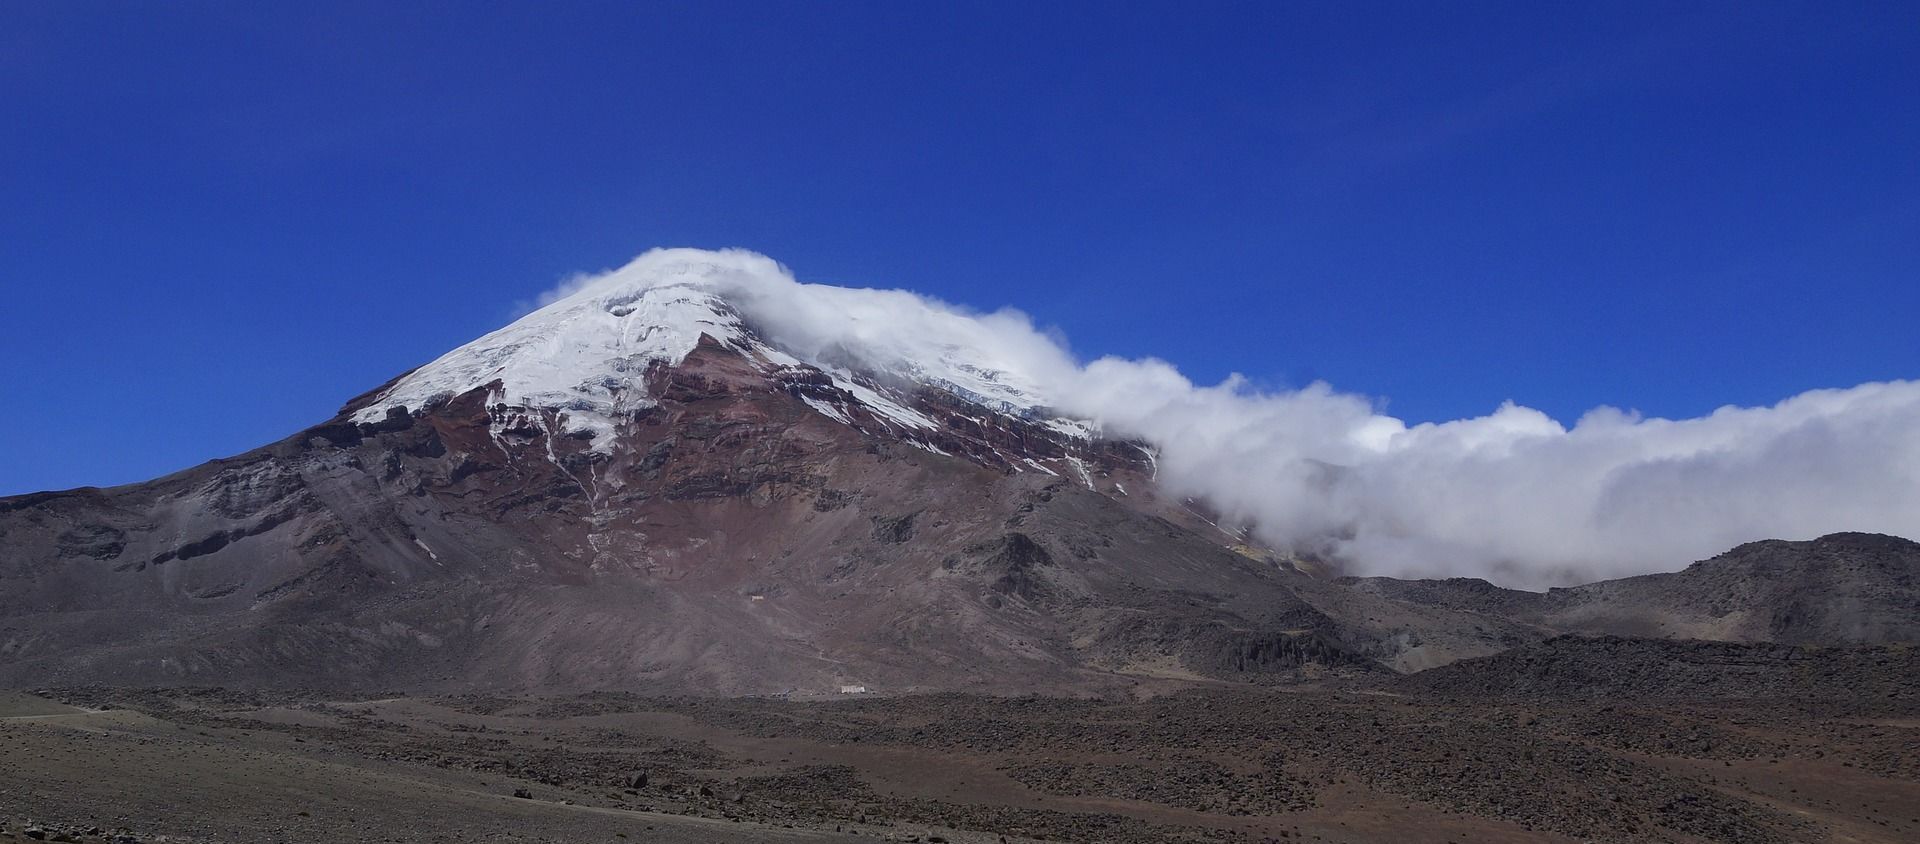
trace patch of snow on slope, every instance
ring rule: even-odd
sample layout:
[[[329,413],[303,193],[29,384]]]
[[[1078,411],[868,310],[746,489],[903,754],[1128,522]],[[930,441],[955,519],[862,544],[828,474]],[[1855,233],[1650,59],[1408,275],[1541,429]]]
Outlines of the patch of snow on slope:
[[[802,401],[821,414],[847,425],[853,425],[853,420],[837,406],[823,400],[810,397],[802,397]]]
[[[1076,439],[1085,440],[1092,440],[1096,438],[1100,430],[1098,424],[1093,421],[1055,417],[1045,419],[1040,422],[1042,426]]]
[[[1064,458],[1089,490],[1095,490],[1095,485],[1092,475],[1086,463],[1077,457],[1069,456]]]
[[[832,373],[836,386],[846,390],[876,415],[901,427],[921,429],[935,429],[939,427],[936,421],[896,401],[882,392],[857,382],[847,373]]]
[[[953,455],[935,445],[910,438],[904,440],[910,445],[935,454],[951,457]]]

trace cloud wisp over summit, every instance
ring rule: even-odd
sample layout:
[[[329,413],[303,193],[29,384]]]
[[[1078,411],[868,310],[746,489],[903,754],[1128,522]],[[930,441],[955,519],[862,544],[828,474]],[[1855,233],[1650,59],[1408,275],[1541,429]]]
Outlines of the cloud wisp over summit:
[[[1481,417],[1412,425],[1378,411],[1378,402],[1319,382],[1297,390],[1260,390],[1237,376],[1213,385],[1195,384],[1170,363],[1155,359],[1077,359],[1057,334],[1041,330],[1017,309],[979,313],[909,291],[847,288],[804,283],[770,258],[744,251],[654,250],[617,271],[574,278],[542,303],[641,278],[663,262],[706,261],[714,266],[703,282],[720,291],[768,341],[804,359],[889,373],[943,358],[1002,373],[1063,414],[1096,420],[1110,436],[1139,437],[1159,449],[1159,480],[1176,492],[1199,497],[1273,547],[1335,558],[1352,574],[1485,577],[1510,586],[1537,587],[1677,568],[1740,543],[1765,538],[1806,538],[1846,529],[1920,536],[1920,381],[1898,381],[1810,391],[1765,407],[1728,407],[1690,419],[1647,418],[1610,407],[1595,408],[1570,426],[1511,401]]]

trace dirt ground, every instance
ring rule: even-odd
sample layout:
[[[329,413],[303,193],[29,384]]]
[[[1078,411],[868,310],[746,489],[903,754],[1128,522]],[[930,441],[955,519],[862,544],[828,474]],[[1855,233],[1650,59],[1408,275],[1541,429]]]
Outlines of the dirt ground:
[[[1570,842],[1575,841],[1898,842],[1920,840],[1920,717],[1853,717],[1670,706],[1658,709],[1582,704],[1438,704],[1382,691],[1196,689],[1139,701],[939,696],[823,701],[586,696],[555,698],[470,697],[363,699],[228,691],[74,689],[0,695],[0,841],[37,825],[48,839],[174,841],[681,842],[883,840],[935,842],[1080,841]]]

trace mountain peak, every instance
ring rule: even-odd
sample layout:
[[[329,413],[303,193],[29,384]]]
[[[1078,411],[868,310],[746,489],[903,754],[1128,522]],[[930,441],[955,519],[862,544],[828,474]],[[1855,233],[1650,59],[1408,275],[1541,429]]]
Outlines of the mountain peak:
[[[744,326],[737,311],[721,297],[721,283],[752,274],[754,262],[732,253],[710,253],[697,250],[655,250],[615,272],[590,280],[507,326],[476,339],[405,375],[356,413],[355,421],[375,422],[395,406],[418,412],[471,389],[490,388],[493,403],[561,410],[568,433],[589,432],[597,437],[611,428],[611,418],[653,405],[643,379],[654,364],[678,365],[694,350],[703,335],[737,351],[768,353]]]
[[[992,339],[978,335],[973,318],[930,306],[924,299],[903,292],[802,284],[774,260],[749,251],[678,248],[650,250],[621,268],[566,285],[537,310],[408,373],[355,411],[353,421],[375,423],[396,407],[420,413],[456,395],[483,388],[490,391],[489,403],[556,411],[563,433],[588,436],[602,450],[619,417],[656,405],[645,381],[654,366],[680,366],[706,336],[770,374],[796,367],[818,369],[847,396],[889,423],[909,429],[934,426],[911,408],[910,391],[929,387],[1000,414],[1046,420],[1060,433],[1086,437],[1086,424],[1051,418],[1035,380],[998,354]],[[827,417],[842,419],[846,409],[808,402]]]

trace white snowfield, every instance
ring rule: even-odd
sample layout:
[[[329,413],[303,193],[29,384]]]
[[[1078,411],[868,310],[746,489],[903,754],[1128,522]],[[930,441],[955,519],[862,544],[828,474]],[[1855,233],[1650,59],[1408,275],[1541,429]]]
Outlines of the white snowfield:
[[[650,366],[681,364],[705,335],[767,369],[804,363],[821,369],[876,416],[903,429],[930,429],[937,424],[871,377],[871,365],[856,375],[856,362],[885,361],[885,377],[939,389],[1004,414],[1035,418],[1063,434],[1087,439],[1094,431],[1089,423],[1051,418],[1031,381],[993,358],[991,338],[976,336],[974,318],[933,310],[913,294],[801,284],[773,260],[746,251],[652,250],[616,271],[581,280],[535,312],[450,352],[411,373],[353,416],[356,421],[375,422],[396,406],[416,413],[462,393],[498,382],[492,403],[554,411],[565,434],[591,433],[595,450],[610,448],[610,434],[620,417],[655,404],[644,383]],[[847,409],[813,399],[807,403],[826,416],[851,424]]]

